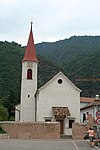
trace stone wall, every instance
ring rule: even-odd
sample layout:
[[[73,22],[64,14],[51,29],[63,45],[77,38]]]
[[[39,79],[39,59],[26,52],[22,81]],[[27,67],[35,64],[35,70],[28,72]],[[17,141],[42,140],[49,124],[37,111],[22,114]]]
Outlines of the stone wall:
[[[87,132],[90,127],[94,127],[95,123],[95,121],[91,114],[89,114],[85,123],[73,123],[72,128],[72,135],[73,139],[84,139],[84,137],[87,133]]]
[[[7,132],[10,137],[10,138],[21,139],[59,139],[60,137],[60,126],[59,122],[49,122],[51,123],[47,122],[49,123],[45,122],[0,122],[0,124],[1,128],[2,128]]]
[[[73,123],[72,131],[72,135],[73,139],[84,139],[84,136],[87,132],[87,126],[85,125],[83,125],[79,123]]]
[[[11,137],[6,133],[0,133],[0,139],[9,139]]]

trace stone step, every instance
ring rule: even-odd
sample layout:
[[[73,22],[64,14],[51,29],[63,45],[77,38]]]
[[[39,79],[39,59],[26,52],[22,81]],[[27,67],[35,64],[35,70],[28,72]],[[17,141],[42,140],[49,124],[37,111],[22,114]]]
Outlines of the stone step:
[[[63,139],[72,139],[72,136],[70,135],[60,135],[60,138]]]

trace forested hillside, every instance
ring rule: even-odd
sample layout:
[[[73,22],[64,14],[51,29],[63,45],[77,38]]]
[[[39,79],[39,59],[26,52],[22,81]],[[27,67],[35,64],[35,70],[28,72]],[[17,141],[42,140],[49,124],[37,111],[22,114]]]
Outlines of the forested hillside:
[[[0,42],[0,106],[1,104],[4,106],[8,108],[9,108],[19,103],[20,99],[20,94],[21,76],[21,62],[24,55],[25,50],[25,46],[24,48],[17,44],[18,43],[12,42],[10,43],[6,41],[4,42]],[[54,65],[52,62],[48,61],[45,57],[41,57],[38,55],[39,64],[38,73],[38,87],[42,86],[45,82],[46,82],[57,73],[61,70],[58,66]]]
[[[75,36],[68,39],[63,40],[51,43],[44,42],[36,45],[37,56],[39,61],[38,76],[38,87],[42,86],[44,84],[56,74],[60,71],[61,71],[74,83],[82,90],[82,92],[81,96],[86,96],[93,97],[97,94],[100,94],[100,81],[93,80],[89,81],[78,81],[75,79],[85,78],[89,79],[93,78],[98,79],[96,78],[100,78],[100,36],[89,36],[77,37]],[[2,104],[7,107],[10,107],[19,103],[20,99],[20,94],[21,74],[21,61],[23,57],[25,49],[25,47],[20,47],[22,46],[14,42],[8,43],[10,42],[4,41],[6,42],[0,42],[0,104]]]
[[[81,88],[83,92],[82,92],[81,96],[85,96],[94,97],[96,93],[97,94],[100,94],[100,81],[98,81],[95,79],[100,78],[100,36],[74,36],[70,38],[52,43],[50,43],[44,42],[36,45],[37,50],[37,54],[39,54],[46,57],[51,60],[55,63],[58,63],[60,66],[65,72],[65,73],[71,81],[73,81],[77,86]],[[89,81],[78,81],[75,79],[80,79],[80,78],[84,79],[89,79]],[[90,80],[91,78],[91,82]],[[92,80],[93,78],[94,80]]]

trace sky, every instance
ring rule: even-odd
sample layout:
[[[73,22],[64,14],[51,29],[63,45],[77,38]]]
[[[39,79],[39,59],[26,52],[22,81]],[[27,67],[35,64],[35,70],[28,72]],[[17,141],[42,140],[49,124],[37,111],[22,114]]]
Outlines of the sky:
[[[30,24],[31,20],[33,23],[33,33],[35,45],[36,43],[47,42],[53,42],[65,39],[75,35],[77,36],[92,35],[90,36],[100,35],[100,0],[0,0],[0,41],[5,41],[11,42],[13,41],[24,46],[28,45],[27,44],[28,38],[30,30]]]

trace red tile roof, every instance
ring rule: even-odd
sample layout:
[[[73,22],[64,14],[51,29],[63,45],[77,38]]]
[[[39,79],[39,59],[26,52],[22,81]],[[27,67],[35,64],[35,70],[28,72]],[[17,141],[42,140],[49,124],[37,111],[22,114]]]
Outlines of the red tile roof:
[[[85,97],[80,97],[80,102],[87,103],[95,102],[94,101],[95,98]]]
[[[71,116],[69,111],[68,107],[52,107],[54,115],[56,116],[54,117],[60,117]]]
[[[23,60],[24,61],[37,61],[36,52],[35,48],[33,35],[32,28],[32,22],[31,24],[31,28],[29,37],[26,49],[25,54]]]

